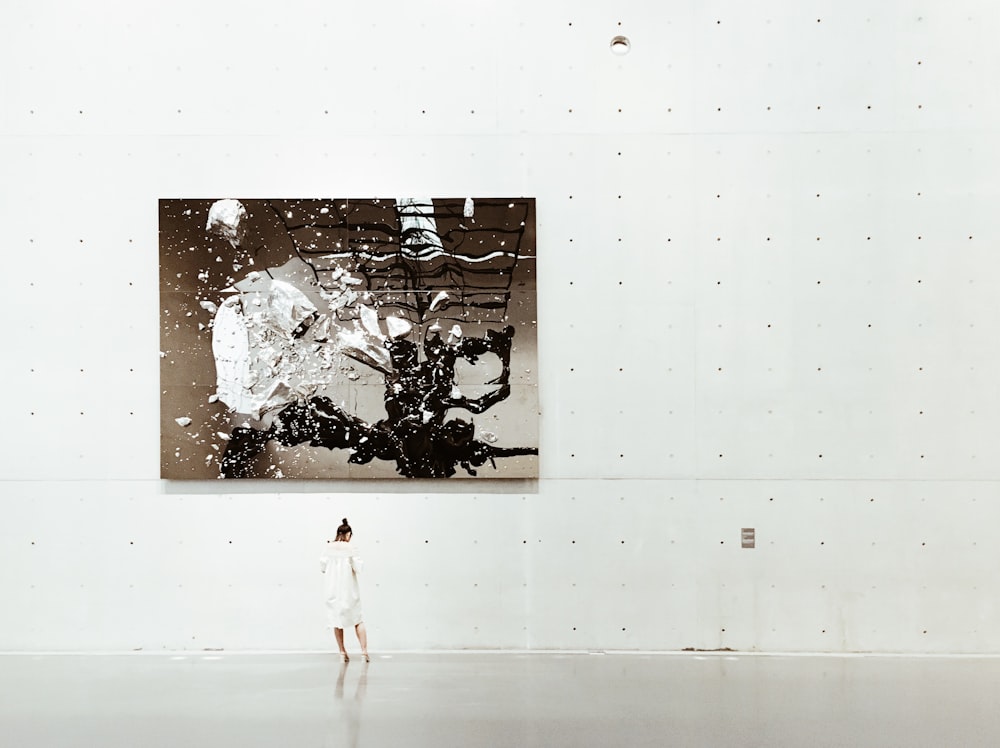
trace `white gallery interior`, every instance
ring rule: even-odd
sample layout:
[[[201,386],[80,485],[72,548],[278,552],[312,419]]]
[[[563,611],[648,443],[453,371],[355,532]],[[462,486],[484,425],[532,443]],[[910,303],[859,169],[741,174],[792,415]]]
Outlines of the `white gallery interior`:
[[[77,4],[40,0],[7,8],[0,33],[0,218],[5,226],[2,313],[7,321],[0,544],[1,652],[329,651],[317,559],[343,517],[349,517],[366,563],[363,592],[371,650],[733,650],[741,653],[1000,653],[1000,459],[1000,186],[999,7],[991,2],[607,2],[261,3]],[[526,196],[537,200],[539,479],[351,481],[160,481],[158,200],[165,198],[289,197]]]

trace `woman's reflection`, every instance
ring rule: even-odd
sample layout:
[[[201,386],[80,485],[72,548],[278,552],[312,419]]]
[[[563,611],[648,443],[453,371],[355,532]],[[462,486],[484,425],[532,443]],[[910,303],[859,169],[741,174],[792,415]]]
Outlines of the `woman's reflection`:
[[[336,716],[339,723],[346,727],[346,743],[337,743],[337,745],[344,745],[355,748],[359,745],[359,738],[361,723],[361,706],[366,694],[367,687],[368,663],[362,661],[360,674],[353,690],[353,696],[345,698],[346,682],[349,662],[341,662],[335,689]]]

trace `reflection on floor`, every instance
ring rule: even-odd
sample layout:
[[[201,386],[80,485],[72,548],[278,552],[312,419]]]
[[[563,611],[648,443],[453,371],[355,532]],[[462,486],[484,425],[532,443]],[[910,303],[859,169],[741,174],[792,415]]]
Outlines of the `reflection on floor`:
[[[154,747],[354,746],[405,748],[428,746],[600,746],[604,748],[623,746],[929,746],[1000,746],[1000,711],[996,707],[1000,658],[754,656],[730,654],[643,654],[457,653],[374,655],[369,665],[356,656],[346,665],[330,654],[251,655],[208,653],[184,655],[11,655],[0,657],[0,730],[3,745],[30,748],[53,746]]]

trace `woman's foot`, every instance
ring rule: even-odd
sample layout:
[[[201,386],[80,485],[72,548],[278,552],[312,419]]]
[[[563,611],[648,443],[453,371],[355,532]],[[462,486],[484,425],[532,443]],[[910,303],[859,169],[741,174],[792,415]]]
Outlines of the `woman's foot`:
[[[349,662],[349,657],[346,652],[342,652],[341,655],[342,660],[345,664]]]
[[[366,663],[370,662],[369,656],[367,652],[364,652],[363,654],[364,660]]]

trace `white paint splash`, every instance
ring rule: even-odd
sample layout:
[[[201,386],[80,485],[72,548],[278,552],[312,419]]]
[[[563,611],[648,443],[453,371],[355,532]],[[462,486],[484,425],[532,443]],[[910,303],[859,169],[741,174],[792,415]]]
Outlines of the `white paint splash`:
[[[360,317],[363,328],[371,335],[381,340],[385,340],[385,335],[381,332],[378,315],[376,311],[367,305],[362,305],[360,309]]]
[[[226,239],[235,248],[241,244],[246,234],[245,220],[247,216],[247,212],[244,206],[237,200],[225,199],[214,202],[210,208],[206,225],[206,231]]]
[[[413,327],[409,321],[399,317],[391,316],[386,318],[386,324],[390,338],[396,339],[407,336],[412,331]]]
[[[214,320],[212,347],[216,365],[218,398],[236,412],[259,418],[262,413],[308,397],[330,380],[322,372],[333,353],[320,347],[313,350],[316,339],[311,333],[314,327],[318,335],[328,336],[328,327],[311,301],[295,286],[279,279],[268,279],[257,289],[228,298],[218,310]]]

